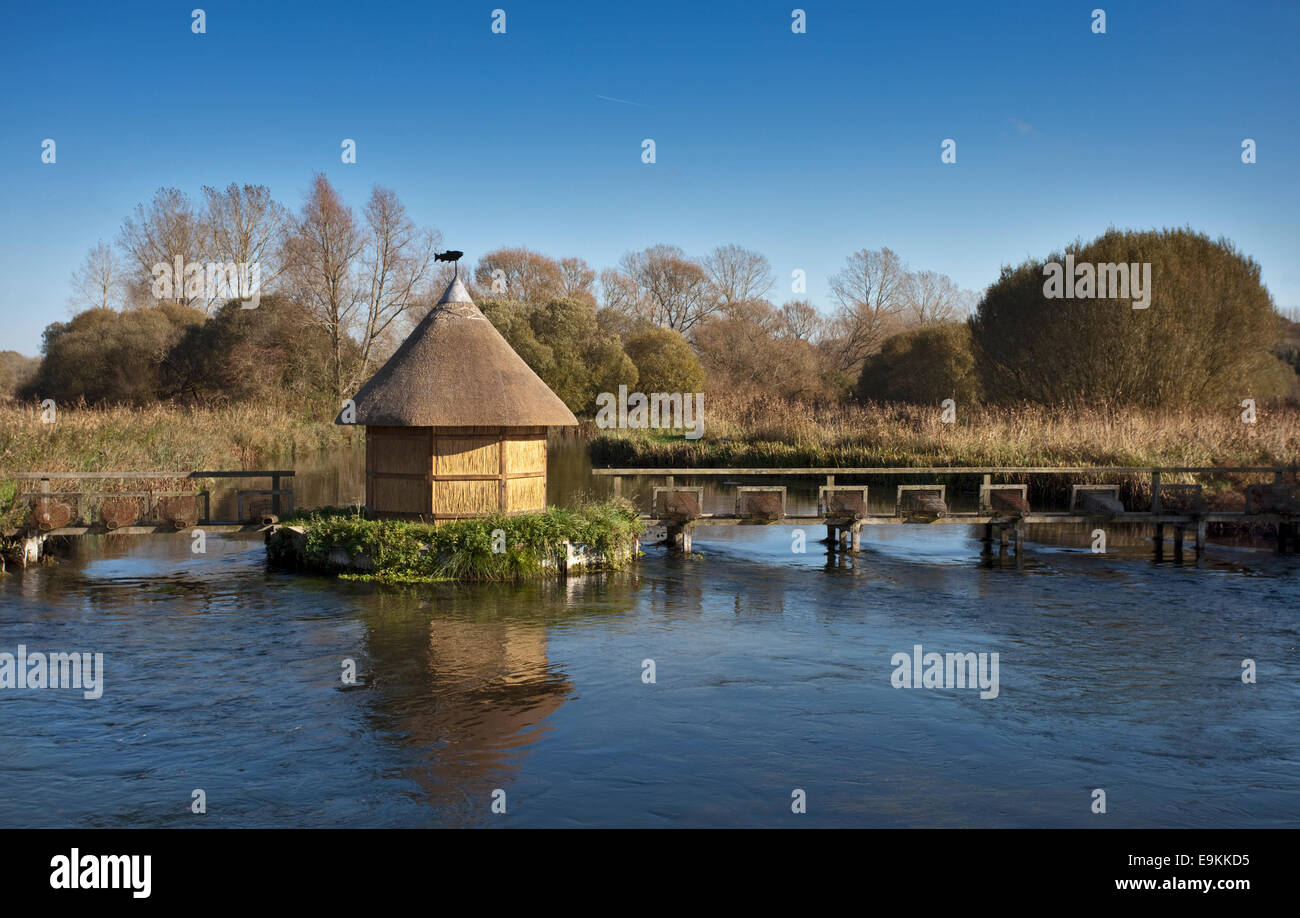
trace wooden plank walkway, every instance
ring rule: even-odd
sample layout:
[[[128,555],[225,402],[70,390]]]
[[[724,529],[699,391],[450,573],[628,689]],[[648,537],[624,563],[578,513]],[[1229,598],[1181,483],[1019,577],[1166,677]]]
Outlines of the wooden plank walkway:
[[[1287,476],[1297,481],[1297,466],[980,466],[768,468],[762,467],[676,468],[593,468],[593,476],[611,477],[615,495],[621,495],[624,478],[665,479],[665,485],[653,487],[654,505],[642,517],[649,525],[666,527],[666,544],[690,553],[692,528],[698,525],[826,525],[829,550],[859,551],[862,527],[899,524],[983,526],[986,551],[997,531],[1005,548],[1009,532],[1014,535],[1017,562],[1028,525],[1055,524],[1097,525],[1109,522],[1152,526],[1156,559],[1162,558],[1165,526],[1172,526],[1175,558],[1181,560],[1186,528],[1193,529],[1197,564],[1202,562],[1209,523],[1275,525],[1279,553],[1290,544],[1300,547],[1299,510],[1294,486],[1286,485]],[[673,498],[676,493],[695,492],[695,507],[702,497],[700,486],[678,487],[677,480],[701,477],[741,479],[825,478],[825,485],[819,489],[818,514],[784,514],[776,519],[725,513],[682,512]],[[952,512],[947,509],[945,483],[898,485],[896,512],[882,514],[861,510],[850,515],[828,511],[823,495],[850,490],[845,478],[980,476],[979,512]],[[1026,485],[993,484],[993,476],[1039,476],[1043,475],[1085,477],[1094,481],[1112,479],[1109,486],[1074,485],[1070,511],[1034,511],[1028,506]],[[1201,484],[1167,482],[1171,476],[1268,476],[1272,483],[1247,487],[1244,511],[1212,511],[1204,506]],[[1084,500],[1075,510],[1079,490],[1112,489],[1118,497],[1118,479],[1150,478],[1150,506],[1128,511],[1113,498]],[[1252,492],[1263,492],[1269,501],[1264,507],[1252,502]],[[771,486],[784,509],[786,487]],[[747,485],[739,490],[749,494],[763,489]],[[1097,507],[1114,507],[1120,512],[1098,513]],[[994,511],[989,498],[995,498],[1004,509]],[[862,484],[862,504],[869,488]]]

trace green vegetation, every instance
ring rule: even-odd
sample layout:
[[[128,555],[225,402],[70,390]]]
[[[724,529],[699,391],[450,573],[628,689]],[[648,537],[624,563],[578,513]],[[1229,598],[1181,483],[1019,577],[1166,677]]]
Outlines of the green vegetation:
[[[616,391],[620,383],[635,387],[638,369],[625,353],[617,337],[599,329],[595,307],[588,301],[575,298],[553,298],[534,303],[508,300],[484,300],[480,305],[481,310],[525,361],[575,414],[590,414],[594,411],[596,395],[606,391]]]
[[[387,582],[464,581],[502,581],[557,574],[555,559],[563,556],[566,542],[583,545],[604,557],[606,567],[613,567],[620,556],[630,554],[634,539],[644,530],[635,508],[627,501],[616,500],[570,508],[551,508],[541,513],[455,521],[436,526],[427,523],[364,519],[357,510],[328,510],[313,512],[286,522],[306,527],[299,544],[288,538],[272,539],[267,550],[273,561],[320,571],[337,571],[341,567],[329,557],[335,549],[341,549],[354,559],[364,556],[372,570],[363,574],[348,573],[342,576]]]
[[[636,391],[645,392],[691,393],[703,391],[705,374],[691,346],[681,334],[669,328],[651,327],[625,338],[624,348],[637,370]]]
[[[965,323],[947,322],[909,330],[886,339],[880,351],[866,360],[859,379],[858,396],[863,401],[938,405],[945,399],[952,398],[960,405],[970,405],[978,400],[978,381],[971,345],[970,328]]]
[[[1244,398],[1263,400],[1287,395],[1293,374],[1273,351],[1282,334],[1282,322],[1260,277],[1260,266],[1223,239],[1215,241],[1203,234],[1183,229],[1142,232],[1110,231],[1087,245],[1076,243],[1042,261],[1032,259],[1015,268],[1006,268],[982,299],[971,322],[975,360],[987,399],[1008,403],[1143,405],[1167,407],[1237,403]],[[1043,265],[1052,262],[1063,264],[1071,254],[1075,265],[1151,265],[1147,308],[1133,308],[1129,298],[1047,298]]]
[[[192,404],[252,403],[294,406],[296,415],[333,417],[329,371],[330,342],[324,330],[311,322],[309,313],[281,295],[263,296],[258,309],[246,309],[234,299],[207,318],[198,308],[166,301],[157,306],[120,312],[110,309],[85,310],[66,323],[54,323],[46,328],[40,369],[18,390],[21,397],[34,400],[52,399],[59,404],[127,405],[146,406],[168,401]]]

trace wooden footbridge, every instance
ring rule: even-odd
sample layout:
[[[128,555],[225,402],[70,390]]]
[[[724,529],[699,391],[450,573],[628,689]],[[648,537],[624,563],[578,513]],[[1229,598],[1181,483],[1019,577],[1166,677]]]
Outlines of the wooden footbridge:
[[[186,531],[198,527],[209,532],[255,531],[277,522],[280,516],[293,513],[293,470],[197,471],[95,472],[29,472],[8,476],[23,484],[15,498],[19,510],[16,523],[2,535],[20,542],[18,558],[22,564],[38,559],[46,538],[103,534],[136,535]],[[234,519],[212,518],[212,490],[198,485],[209,480],[237,480],[265,479],[270,488],[235,488],[234,495],[236,510]],[[113,487],[83,487],[94,482],[113,482]],[[156,483],[168,483],[170,488],[153,488]],[[187,480],[195,483],[187,489],[180,486]]]
[[[1300,518],[1296,466],[1224,467],[936,467],[880,468],[610,468],[593,470],[594,475],[612,477],[614,495],[622,495],[626,478],[663,480],[652,487],[650,510],[641,516],[649,525],[664,527],[666,544],[689,554],[696,525],[826,525],[829,552],[859,552],[865,526],[919,523],[983,526],[984,553],[990,553],[996,536],[1004,558],[1010,540],[1019,566],[1027,526],[1037,524],[1097,525],[1109,522],[1152,526],[1155,560],[1164,560],[1166,530],[1173,530],[1173,561],[1182,562],[1186,537],[1191,532],[1197,565],[1203,561],[1209,527],[1213,524],[1273,527],[1278,553],[1297,547]],[[736,487],[733,512],[705,513],[703,486],[677,484],[678,478],[763,479],[825,479],[818,487],[815,514],[787,512],[787,486],[745,485]],[[1030,505],[1030,481],[1056,475],[1055,491],[1062,495],[1069,484],[1069,504],[1063,509],[1036,509]],[[1202,484],[1185,478],[1261,478],[1230,492],[1216,492],[1224,509],[1209,508]],[[971,491],[978,477],[978,507],[975,511],[955,512],[949,509],[949,485],[965,478]],[[895,484],[888,491],[886,512],[872,512],[868,502],[871,479],[913,479],[927,476],[931,482]],[[1125,506],[1124,496],[1133,504],[1142,495],[1141,506]],[[1036,482],[1038,492],[1053,488]]]

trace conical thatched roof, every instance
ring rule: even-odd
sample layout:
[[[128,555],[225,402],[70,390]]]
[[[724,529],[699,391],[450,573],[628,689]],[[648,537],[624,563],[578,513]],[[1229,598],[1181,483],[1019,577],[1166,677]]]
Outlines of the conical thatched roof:
[[[396,426],[576,426],[577,419],[558,396],[532,371],[473,303],[458,275],[448,286],[441,299],[392,356],[360,389],[354,398],[357,425]],[[335,423],[343,423],[341,412]]]

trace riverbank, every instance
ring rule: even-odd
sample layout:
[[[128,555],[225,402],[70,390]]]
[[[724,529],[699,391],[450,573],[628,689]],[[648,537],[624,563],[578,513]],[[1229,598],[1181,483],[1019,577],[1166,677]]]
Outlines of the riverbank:
[[[253,468],[277,456],[300,450],[321,449],[347,442],[357,432],[334,425],[331,418],[312,419],[280,406],[244,404],[206,408],[163,405],[147,407],[57,408],[52,423],[45,421],[43,410],[32,404],[0,405],[0,478],[7,471],[52,471],[189,470],[206,467]]]
[[[18,472],[187,471],[206,468],[249,469],[268,466],[296,454],[345,445],[364,433],[332,424],[332,419],[307,418],[280,406],[244,404],[203,408],[160,405],[148,407],[56,408],[53,422],[46,422],[44,412],[35,404],[0,404],[0,530],[15,524],[26,507],[15,504],[16,484],[11,475]],[[129,481],[96,481],[96,490],[180,490],[194,483],[159,478]]]
[[[354,510],[322,510],[288,520],[267,535],[267,558],[277,566],[364,580],[399,583],[450,581],[508,581],[557,576],[569,572],[620,569],[634,558],[644,526],[631,503],[618,499],[570,508],[549,507],[545,512],[448,522],[441,525],[393,520],[366,520]]]
[[[687,441],[679,431],[639,430],[595,431],[591,449],[593,465],[620,467],[801,467],[1036,466],[1061,465],[1140,466],[1282,465],[1295,463],[1300,455],[1300,409],[1260,407],[1255,424],[1246,424],[1231,399],[1222,411],[1079,408],[957,406],[955,423],[943,423],[940,406],[886,404],[819,407],[770,399],[738,400],[706,398],[703,437]]]

